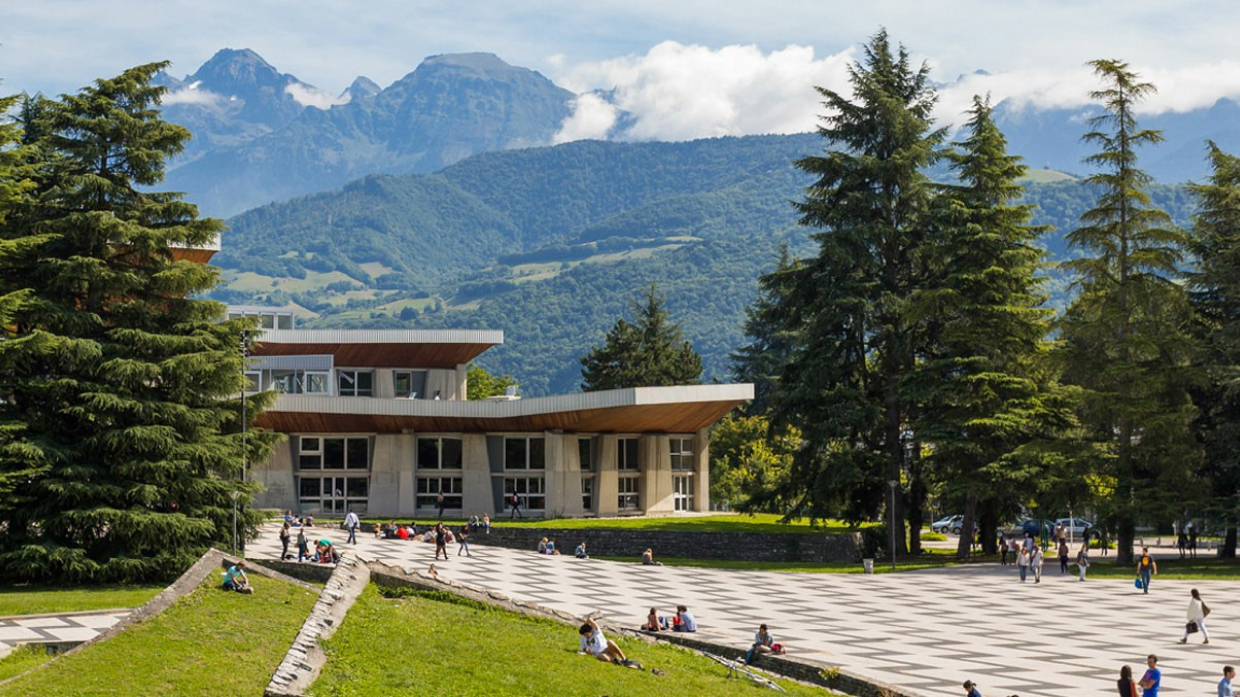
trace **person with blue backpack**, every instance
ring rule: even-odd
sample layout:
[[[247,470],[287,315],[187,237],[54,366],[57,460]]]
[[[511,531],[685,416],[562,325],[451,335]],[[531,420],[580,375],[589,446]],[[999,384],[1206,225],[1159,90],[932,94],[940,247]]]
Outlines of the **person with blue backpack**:
[[[1142,554],[1137,563],[1137,572],[1140,585],[1144,593],[1148,595],[1152,575],[1157,575],[1157,564],[1149,553],[1148,547],[1143,547]]]

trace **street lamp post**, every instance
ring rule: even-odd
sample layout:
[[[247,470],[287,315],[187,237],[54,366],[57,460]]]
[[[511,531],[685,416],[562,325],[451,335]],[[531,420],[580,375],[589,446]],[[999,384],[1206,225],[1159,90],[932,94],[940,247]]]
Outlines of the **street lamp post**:
[[[246,482],[248,470],[247,425],[247,394],[249,385],[246,381],[246,363],[248,359],[249,337],[243,334],[241,341],[241,346],[243,357],[242,369],[243,377],[241,400],[241,426],[243,467],[241,474],[242,483]],[[238,549],[238,500],[241,492],[237,490],[232,493],[233,507],[232,546],[232,555],[237,557]]]
[[[896,518],[895,495],[896,489],[899,484],[899,480],[888,480],[891,491],[891,517],[890,527],[891,547],[891,560],[893,572],[896,568],[896,542],[895,527],[897,523]]]

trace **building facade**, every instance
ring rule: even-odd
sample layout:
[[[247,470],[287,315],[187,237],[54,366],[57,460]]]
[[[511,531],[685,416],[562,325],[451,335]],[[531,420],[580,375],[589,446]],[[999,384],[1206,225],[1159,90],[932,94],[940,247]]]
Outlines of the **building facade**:
[[[511,394],[480,401],[467,401],[467,363],[503,340],[502,332],[465,330],[296,330],[291,313],[278,309],[235,307],[229,314],[259,316],[263,331],[251,349],[250,390],[278,390],[276,404],[259,416],[258,425],[287,435],[268,462],[251,466],[250,476],[265,485],[255,504],[310,515],[344,515],[349,509],[371,517],[413,518],[437,515],[442,492],[445,517],[511,514],[507,502],[515,495],[524,515],[549,517],[660,514],[709,510],[708,426],[753,395],[751,384],[635,388],[524,399]]]

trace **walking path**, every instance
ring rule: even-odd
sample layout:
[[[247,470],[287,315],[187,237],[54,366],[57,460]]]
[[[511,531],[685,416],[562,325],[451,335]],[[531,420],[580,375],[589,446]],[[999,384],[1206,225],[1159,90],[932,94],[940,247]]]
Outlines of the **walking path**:
[[[89,640],[108,629],[126,617],[131,611],[127,609],[118,609],[90,612],[18,616],[0,619],[0,657],[7,656],[17,645],[31,643],[81,643]]]
[[[1060,575],[1057,564],[1048,564],[1042,584],[1020,583],[1015,568],[992,564],[877,575],[789,573],[661,567],[544,555],[472,544],[473,558],[456,557],[456,545],[450,545],[452,560],[435,565],[442,576],[580,615],[599,610],[614,623],[637,627],[652,606],[669,615],[680,602],[690,607],[703,631],[734,643],[739,653],[747,646],[758,624],[764,621],[790,654],[842,666],[875,679],[932,695],[958,694],[965,678],[978,682],[984,694],[1059,697],[1112,692],[1121,666],[1128,663],[1139,677],[1148,653],[1157,653],[1164,676],[1162,695],[1208,694],[1221,676],[1222,665],[1240,661],[1240,608],[1231,603],[1237,584],[1223,581],[1191,582],[1154,580],[1149,596],[1133,588],[1132,580],[1077,580],[1075,575]],[[366,560],[376,560],[411,570],[425,570],[433,561],[433,544],[385,540],[359,534],[359,545],[344,545],[345,531],[315,528],[313,538],[327,537]],[[1212,643],[1180,645],[1190,590],[1196,586],[1213,611],[1207,623]],[[278,526],[266,526],[260,539],[248,547],[249,556],[258,559],[279,557]],[[571,550],[572,539],[557,540]]]

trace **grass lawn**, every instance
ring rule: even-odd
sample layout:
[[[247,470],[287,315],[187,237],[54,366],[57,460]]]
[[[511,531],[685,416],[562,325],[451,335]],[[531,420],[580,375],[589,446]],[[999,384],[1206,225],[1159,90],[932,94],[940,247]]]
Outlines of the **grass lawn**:
[[[629,657],[645,665],[644,671],[609,665],[577,653],[578,639],[576,628],[547,620],[537,619],[438,594],[419,594],[397,599],[385,599],[374,586],[367,587],[335,635],[324,644],[329,660],[309,694],[320,696],[405,694],[443,695],[614,695],[692,694],[697,695],[759,695],[771,692],[749,681],[728,681],[725,668],[690,651],[666,645],[654,646],[634,640],[614,637]],[[780,680],[791,695],[829,695],[828,691]],[[667,672],[661,676],[650,673],[651,667]]]
[[[254,595],[243,595],[219,590],[220,574],[212,573],[203,585],[154,618],[0,688],[0,695],[260,695],[283,657],[318,595],[302,588],[252,574]]]
[[[143,585],[137,586],[53,587],[19,585],[15,586],[0,587],[0,617],[20,615],[136,607],[146,602],[163,590],[165,586]]]
[[[1160,580],[1240,580],[1240,559],[1219,559],[1212,556],[1208,558],[1200,556],[1196,559],[1180,559],[1157,560],[1158,575],[1153,578],[1154,585]],[[1087,572],[1088,578],[1136,578],[1135,562],[1132,566],[1117,567],[1113,562],[1100,559],[1095,552],[1091,557],[1091,564]],[[1075,573],[1075,564],[1071,568]]]
[[[0,681],[8,679],[49,660],[55,656],[48,653],[45,646],[36,644],[29,644],[19,647],[7,656],[0,660]]]

